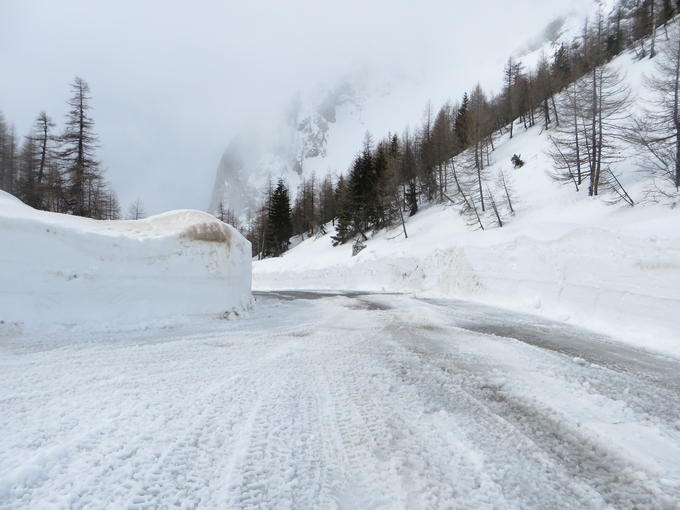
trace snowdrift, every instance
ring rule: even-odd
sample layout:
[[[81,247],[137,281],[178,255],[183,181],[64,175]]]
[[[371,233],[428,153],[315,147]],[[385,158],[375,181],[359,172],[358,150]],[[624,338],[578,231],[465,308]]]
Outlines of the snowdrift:
[[[255,262],[253,286],[258,290],[302,289],[416,293],[423,297],[445,297],[481,302],[562,320],[613,336],[637,346],[680,357],[680,234],[677,230],[680,214],[667,219],[666,226],[676,230],[675,235],[661,233],[643,221],[625,228],[588,227],[546,222],[523,229],[507,228],[502,231],[466,233],[456,229],[455,211],[434,206],[409,223],[409,239],[390,239],[383,234],[370,240],[367,248],[352,258],[349,245],[332,248],[329,238],[309,239],[281,258]]]
[[[170,212],[139,221],[100,221],[33,210],[5,192],[0,192],[0,320],[10,322],[75,324],[81,322],[133,322],[175,315],[216,314],[241,309],[249,305],[251,298],[251,245],[233,228],[202,212],[186,210]]]

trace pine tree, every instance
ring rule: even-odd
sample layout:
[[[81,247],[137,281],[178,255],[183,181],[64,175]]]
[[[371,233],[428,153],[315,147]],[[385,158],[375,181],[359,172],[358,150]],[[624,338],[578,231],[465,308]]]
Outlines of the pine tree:
[[[458,113],[455,122],[455,137],[459,151],[466,149],[469,145],[468,123],[467,114],[469,99],[466,92],[463,97],[462,102],[458,110]]]
[[[271,199],[271,204],[268,213],[268,226],[265,238],[265,247],[266,255],[279,256],[288,249],[293,232],[292,215],[288,190],[283,179],[279,178],[277,185],[272,194]]]
[[[340,174],[334,193],[336,206],[338,211],[336,226],[336,234],[331,237],[334,246],[347,242],[350,238],[352,234],[350,225],[351,221],[350,206],[348,198],[348,187],[346,179]]]

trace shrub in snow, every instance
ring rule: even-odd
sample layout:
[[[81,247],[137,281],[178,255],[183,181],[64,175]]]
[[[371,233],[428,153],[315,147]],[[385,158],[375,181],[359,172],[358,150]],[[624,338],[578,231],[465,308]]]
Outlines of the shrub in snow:
[[[512,158],[511,156],[511,161],[515,169],[520,168],[524,165],[524,161],[521,159],[521,155],[513,154]]]

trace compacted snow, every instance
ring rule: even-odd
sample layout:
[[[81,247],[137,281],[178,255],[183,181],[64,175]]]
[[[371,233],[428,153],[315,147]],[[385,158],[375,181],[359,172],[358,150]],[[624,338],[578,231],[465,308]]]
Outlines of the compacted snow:
[[[0,190],[0,321],[12,322],[75,324],[84,321],[130,322],[155,319],[172,315],[211,314],[240,310],[249,305],[251,283],[250,244],[236,230],[205,213],[194,211],[174,211],[138,221],[100,221],[34,210]]]
[[[426,301],[402,295],[327,295],[283,294],[260,295],[254,309],[241,319],[197,318],[144,329],[98,329],[91,325],[51,328],[0,324],[0,508],[163,508],[474,509],[495,508],[672,509],[680,506],[680,412],[678,363],[625,348],[573,327],[460,302]],[[592,346],[588,353],[558,346],[574,338]],[[560,341],[540,347],[519,340],[532,338]]]

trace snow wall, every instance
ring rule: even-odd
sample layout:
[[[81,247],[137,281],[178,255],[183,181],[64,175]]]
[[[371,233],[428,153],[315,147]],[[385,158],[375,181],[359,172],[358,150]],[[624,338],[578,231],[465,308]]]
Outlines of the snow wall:
[[[600,228],[578,228],[552,239],[519,235],[498,244],[462,242],[440,247],[412,256],[408,251],[381,256],[382,250],[368,248],[350,259],[348,245],[342,248],[344,261],[332,260],[324,265],[323,259],[305,260],[304,268],[291,264],[293,257],[256,262],[253,276],[255,290],[310,289],[416,293],[423,296],[444,297],[475,301],[538,314],[627,339],[632,344],[680,356],[680,235],[664,237],[640,237]]]
[[[170,212],[139,221],[100,221],[33,210],[4,192],[0,192],[0,321],[11,322],[75,324],[81,322],[133,322],[175,315],[216,314],[242,309],[251,303],[251,245],[235,229],[202,212],[185,210]]]

